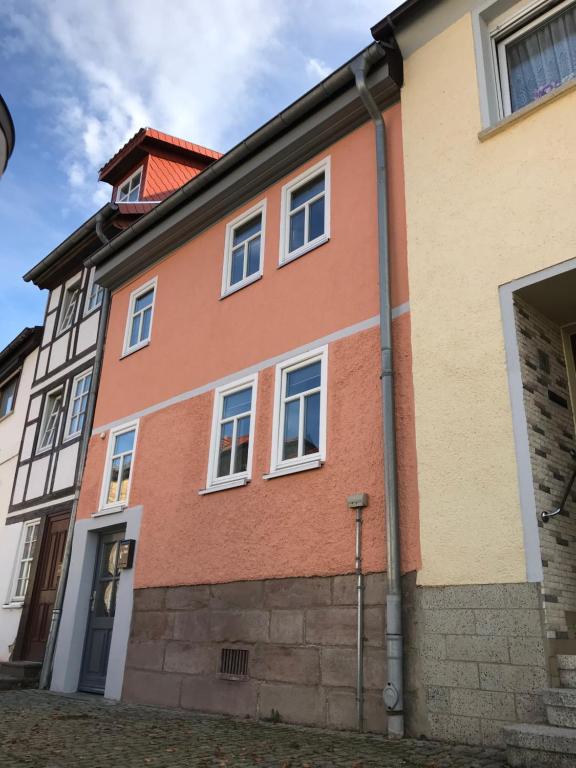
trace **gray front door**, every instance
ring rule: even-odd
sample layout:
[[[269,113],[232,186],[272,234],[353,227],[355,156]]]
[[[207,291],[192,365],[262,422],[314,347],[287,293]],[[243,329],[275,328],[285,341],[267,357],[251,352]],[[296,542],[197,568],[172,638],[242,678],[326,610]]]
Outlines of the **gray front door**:
[[[104,693],[110,646],[116,606],[116,596],[120,574],[118,567],[119,542],[123,539],[123,531],[100,535],[99,540],[94,579],[81,673],[79,690],[94,693]]]

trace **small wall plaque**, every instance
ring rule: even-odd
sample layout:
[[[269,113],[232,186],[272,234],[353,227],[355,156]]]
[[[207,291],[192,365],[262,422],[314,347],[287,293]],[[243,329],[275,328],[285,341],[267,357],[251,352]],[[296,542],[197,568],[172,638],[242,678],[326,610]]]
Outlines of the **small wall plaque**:
[[[133,564],[136,541],[132,539],[121,540],[119,545],[118,564],[118,569],[131,569]]]

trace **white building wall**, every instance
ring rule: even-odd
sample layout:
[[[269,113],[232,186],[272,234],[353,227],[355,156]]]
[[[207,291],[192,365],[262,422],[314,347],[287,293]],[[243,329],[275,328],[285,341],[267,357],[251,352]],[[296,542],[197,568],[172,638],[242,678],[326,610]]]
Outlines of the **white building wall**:
[[[14,412],[0,421],[0,661],[9,659],[10,647],[15,639],[20,618],[21,607],[10,605],[10,591],[14,567],[19,543],[22,524],[5,525],[24,426],[37,355],[37,349],[25,359],[20,379]]]

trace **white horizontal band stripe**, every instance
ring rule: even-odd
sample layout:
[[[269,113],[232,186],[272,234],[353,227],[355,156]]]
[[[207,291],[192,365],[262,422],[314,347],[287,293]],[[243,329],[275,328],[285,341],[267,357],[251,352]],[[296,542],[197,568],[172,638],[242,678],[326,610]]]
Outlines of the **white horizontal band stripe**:
[[[216,388],[220,387],[275,365],[279,363],[320,346],[331,343],[369,329],[379,325],[379,315],[342,329],[276,356],[262,361],[254,365],[163,401],[109,423],[95,427],[92,431],[92,435],[96,435],[122,425],[127,422],[135,420],[151,414],[163,409],[209,392]],[[409,303],[407,302],[392,309],[392,318],[394,319],[410,311]]]

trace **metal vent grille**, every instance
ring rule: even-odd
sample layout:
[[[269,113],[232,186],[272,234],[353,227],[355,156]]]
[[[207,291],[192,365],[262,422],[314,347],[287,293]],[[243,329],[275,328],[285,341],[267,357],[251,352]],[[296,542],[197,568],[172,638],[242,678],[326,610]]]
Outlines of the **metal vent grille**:
[[[248,676],[248,663],[249,651],[245,649],[227,648],[221,648],[220,674],[236,679],[240,678],[244,678]]]

